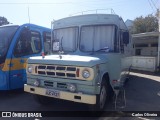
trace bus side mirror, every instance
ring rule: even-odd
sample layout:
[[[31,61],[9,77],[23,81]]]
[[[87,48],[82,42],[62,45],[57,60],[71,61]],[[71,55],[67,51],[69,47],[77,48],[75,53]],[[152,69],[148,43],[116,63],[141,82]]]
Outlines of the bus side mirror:
[[[129,44],[129,32],[123,32],[123,42],[125,45]]]

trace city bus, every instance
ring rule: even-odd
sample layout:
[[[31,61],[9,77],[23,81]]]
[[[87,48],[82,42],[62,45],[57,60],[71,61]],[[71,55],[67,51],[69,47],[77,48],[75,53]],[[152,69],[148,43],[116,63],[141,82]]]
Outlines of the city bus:
[[[51,35],[51,30],[48,28],[32,24],[14,25],[10,24],[12,25],[8,25],[0,26],[0,90],[10,90],[14,89],[23,88],[24,84],[25,82],[26,84],[26,69],[25,71],[27,58],[32,57],[30,56],[35,56],[43,54],[49,54]]]

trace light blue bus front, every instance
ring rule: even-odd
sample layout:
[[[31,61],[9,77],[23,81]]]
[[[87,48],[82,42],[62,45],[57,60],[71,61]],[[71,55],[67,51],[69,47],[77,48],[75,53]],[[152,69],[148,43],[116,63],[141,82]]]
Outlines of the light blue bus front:
[[[62,99],[78,102],[90,104],[95,104],[96,102],[96,94],[98,94],[100,90],[100,85],[99,87],[96,83],[99,77],[98,72],[96,66],[107,61],[105,59],[101,59],[97,57],[89,56],[67,55],[61,55],[61,59],[59,55],[51,55],[49,56],[45,56],[43,59],[40,55],[40,57],[32,57],[28,59],[27,72],[27,83],[24,87],[24,91],[44,96],[47,96]]]

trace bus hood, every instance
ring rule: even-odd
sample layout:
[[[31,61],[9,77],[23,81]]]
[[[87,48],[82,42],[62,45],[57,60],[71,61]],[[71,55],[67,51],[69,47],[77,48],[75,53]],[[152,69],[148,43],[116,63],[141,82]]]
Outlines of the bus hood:
[[[94,56],[89,55],[91,56],[87,56],[71,55],[60,55],[62,56],[56,55],[48,55],[50,56],[45,56],[43,59],[42,56],[35,57],[31,57],[28,59],[28,63],[31,64],[50,64],[65,65],[69,65],[73,66],[71,65],[82,66],[91,67],[96,65],[99,64],[107,62],[107,60],[106,56],[102,55],[104,56],[96,55],[98,56],[94,55]]]

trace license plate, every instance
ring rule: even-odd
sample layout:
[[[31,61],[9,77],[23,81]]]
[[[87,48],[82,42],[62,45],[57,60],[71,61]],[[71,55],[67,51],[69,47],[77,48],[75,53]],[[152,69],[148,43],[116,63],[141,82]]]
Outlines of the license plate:
[[[53,90],[48,90],[50,89],[46,90],[46,95],[49,95],[50,96],[59,98],[60,96],[60,95],[59,91]]]

